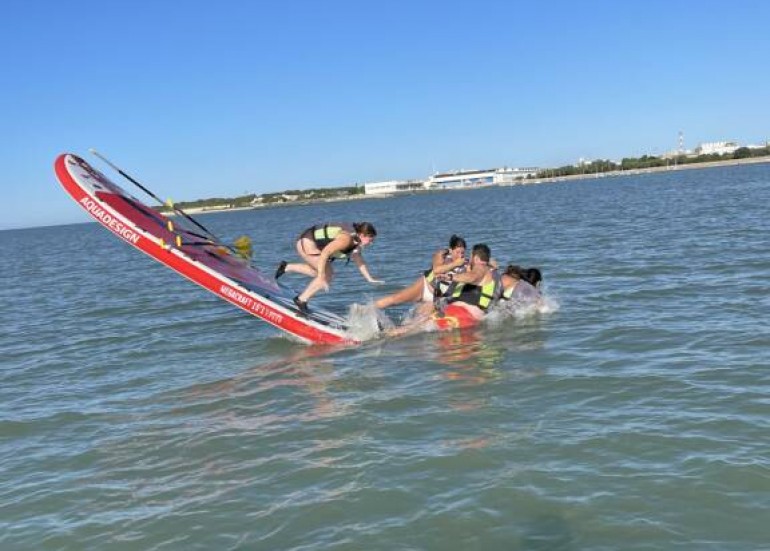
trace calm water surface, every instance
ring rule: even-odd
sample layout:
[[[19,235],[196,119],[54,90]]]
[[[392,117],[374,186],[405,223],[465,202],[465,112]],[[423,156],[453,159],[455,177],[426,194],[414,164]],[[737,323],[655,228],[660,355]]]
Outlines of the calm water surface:
[[[332,350],[295,344],[267,325],[226,304],[135,251],[95,224],[0,232],[0,462],[0,550],[186,550],[190,549],[329,550],[465,550],[768,549],[770,492],[770,167],[763,165],[435,194],[211,215],[200,219],[227,240],[247,232],[257,241],[256,264],[271,271],[281,258],[293,258],[293,237],[316,220],[373,220],[381,236],[366,254],[372,272],[388,281],[384,287],[369,286],[352,266],[339,271],[335,288],[316,302],[339,312],[410,283],[452,232],[489,244],[496,258],[542,268],[552,309],[546,313],[498,319],[475,331],[370,341],[353,349]],[[406,310],[389,312],[396,322]]]

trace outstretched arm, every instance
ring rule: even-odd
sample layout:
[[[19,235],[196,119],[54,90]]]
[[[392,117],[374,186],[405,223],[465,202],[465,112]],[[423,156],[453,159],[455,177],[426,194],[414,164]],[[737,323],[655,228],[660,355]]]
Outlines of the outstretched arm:
[[[378,284],[384,283],[385,281],[374,278],[370,273],[368,267],[365,262],[361,254],[357,252],[350,254],[351,258],[356,265],[363,276],[368,282]]]

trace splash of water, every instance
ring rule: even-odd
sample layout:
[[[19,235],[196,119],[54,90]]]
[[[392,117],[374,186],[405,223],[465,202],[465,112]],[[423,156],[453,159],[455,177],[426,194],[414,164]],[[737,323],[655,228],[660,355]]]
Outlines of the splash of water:
[[[555,297],[549,296],[543,293],[540,299],[536,301],[525,302],[511,301],[500,301],[490,310],[485,318],[485,322],[495,327],[500,325],[511,319],[520,320],[525,320],[532,319],[536,316],[550,314],[558,311],[560,306]]]
[[[348,327],[348,335],[352,338],[362,342],[368,341],[381,337],[384,331],[392,328],[393,324],[386,314],[376,308],[373,302],[362,304],[355,303],[350,306],[346,319]]]
[[[424,316],[417,313],[417,309],[413,308],[406,312],[399,324],[394,324],[387,314],[377,308],[372,301],[364,304],[355,303],[350,306],[346,320],[349,328],[348,335],[352,338],[361,342],[369,341],[387,336],[394,337],[403,336],[398,332],[398,327],[407,327],[413,324],[417,319]],[[536,316],[556,312],[559,308],[559,302],[553,297],[543,294],[539,301],[526,303],[516,302],[500,302],[489,311],[482,322],[492,327],[497,327],[510,319],[523,320],[532,319]],[[438,331],[434,323],[425,322],[416,331],[406,331],[405,334],[421,332],[433,332]]]

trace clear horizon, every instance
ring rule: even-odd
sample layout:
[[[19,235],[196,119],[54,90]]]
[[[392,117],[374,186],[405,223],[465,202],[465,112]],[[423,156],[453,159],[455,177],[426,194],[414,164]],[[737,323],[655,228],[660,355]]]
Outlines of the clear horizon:
[[[9,1],[0,24],[0,54],[4,68],[0,90],[0,118],[8,140],[0,152],[4,170],[0,230],[84,222],[89,218],[61,189],[53,174],[54,158],[65,151],[85,156],[93,146],[159,195],[180,201],[315,187],[332,187],[383,180],[420,178],[435,171],[512,166],[561,166],[585,159],[656,156],[677,148],[681,130],[688,150],[703,142],[730,140],[746,145],[770,140],[770,114],[760,108],[770,93],[770,78],[762,69],[770,51],[765,28],[770,9],[764,2],[743,0],[729,5],[654,1],[617,4],[602,0],[586,5],[555,1],[545,8],[522,3],[393,2],[384,4],[290,2],[281,5],[231,1],[213,10],[206,2],[61,3]]]

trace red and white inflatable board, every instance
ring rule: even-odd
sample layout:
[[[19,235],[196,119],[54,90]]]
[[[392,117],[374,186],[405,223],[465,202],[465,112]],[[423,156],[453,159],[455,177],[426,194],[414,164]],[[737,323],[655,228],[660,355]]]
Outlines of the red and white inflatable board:
[[[238,307],[307,343],[336,344],[352,344],[357,342],[346,334],[345,320],[334,314],[315,309],[308,314],[300,313],[293,303],[294,291],[265,275],[247,262],[230,253],[222,244],[211,241],[173,219],[150,208],[128,193],[78,156],[71,154],[62,154],[55,161],[56,176],[69,195],[97,221],[124,241],[197,284]]]

